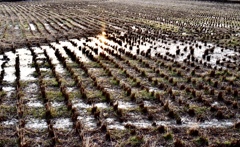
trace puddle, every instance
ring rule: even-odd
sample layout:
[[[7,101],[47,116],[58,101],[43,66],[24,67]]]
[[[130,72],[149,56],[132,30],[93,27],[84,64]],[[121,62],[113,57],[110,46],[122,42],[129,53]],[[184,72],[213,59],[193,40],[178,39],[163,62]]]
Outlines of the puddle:
[[[105,109],[109,107],[106,103],[97,103],[93,105],[95,106],[99,107],[97,108]]]
[[[112,124],[107,126],[108,129],[119,130],[125,130],[126,129],[125,126],[124,126],[120,124]]]
[[[1,88],[4,89],[2,90],[6,92],[6,96],[7,98],[11,98],[11,97],[14,93],[15,91],[15,87],[5,87]]]
[[[8,92],[15,91],[15,87],[3,87],[3,91]]]
[[[59,102],[51,102],[51,107],[60,107],[64,105],[64,103],[63,102],[57,103]]]
[[[9,120],[1,122],[1,125],[8,125],[6,126],[11,125],[15,125],[19,122],[18,121],[17,119],[12,119],[10,120]]]
[[[92,106],[85,103],[81,100],[79,99],[75,99],[73,100],[72,101],[72,105],[73,103],[72,107],[75,107],[81,109],[87,109],[92,107]]]
[[[73,124],[71,120],[68,118],[58,118],[60,119],[55,119],[54,122],[55,122],[53,126],[54,128],[63,129],[72,129]]]
[[[56,72],[61,73],[61,74],[66,72],[62,65],[58,64],[54,67],[57,67],[55,68]]]
[[[36,119],[31,119],[27,121],[25,127],[25,128],[32,129],[41,130],[49,128],[48,127],[47,122],[45,120],[41,119],[42,120]]]
[[[149,101],[144,101],[143,104],[144,102],[144,106],[151,107],[157,106],[155,107],[159,106]]]
[[[104,121],[106,121],[108,125],[107,124],[108,129],[113,129],[124,130],[125,129],[124,125],[121,124],[113,118],[108,118]]]
[[[214,102],[211,106],[216,106],[220,104],[218,102]]]
[[[33,72],[34,74],[35,68],[25,67],[20,67],[20,79],[25,81],[29,81],[36,80],[36,78],[32,76]]]
[[[17,30],[21,29],[20,28],[19,25],[15,25],[14,29]]]
[[[148,128],[152,126],[152,122],[151,122],[144,120],[139,120],[136,122],[129,121],[122,123],[125,125],[129,124],[132,125],[133,125],[138,128]]]
[[[112,123],[116,121],[114,118],[107,118],[104,120],[108,123]]]
[[[29,83],[29,85],[28,83],[24,89],[24,91],[26,91],[28,93],[37,93],[38,91],[38,85],[35,83]]]
[[[221,121],[219,122],[218,120],[214,120],[214,121],[211,122],[210,120],[209,122],[207,121],[205,122],[199,125],[199,126],[204,128],[213,127],[219,128],[223,127],[223,128],[227,127],[231,127],[235,124],[233,122],[225,121]],[[191,126],[194,124],[190,124]]]
[[[228,121],[223,120],[219,121],[216,119],[214,119],[210,121],[206,121],[202,123],[200,122],[195,122],[189,121],[183,118],[182,120],[182,124],[181,125],[177,125],[175,121],[156,121],[156,124],[159,125],[171,126],[176,127],[183,128],[187,127],[188,128],[193,126],[197,126],[201,128],[211,128],[213,127],[218,128],[222,128],[233,127],[234,126],[234,122]],[[129,121],[122,123],[125,125],[129,124],[139,128],[148,128],[152,126],[152,122],[151,122],[144,120],[138,120],[137,122]]]
[[[202,128],[213,128],[211,127],[222,128],[230,127],[234,126],[234,123],[236,121],[223,120],[211,119],[213,120],[202,122],[194,122],[190,121],[186,118],[182,118],[182,123],[183,121],[182,125],[177,125],[175,126],[182,127],[190,127],[196,125],[194,126],[198,126]],[[158,124],[161,122],[156,123]]]
[[[36,55],[40,54],[43,54],[43,50],[41,48],[37,47],[31,47],[33,49],[34,53],[38,54]]]
[[[159,92],[159,89],[155,87],[149,87],[149,92],[154,92],[152,91],[156,92]]]
[[[47,68],[40,68],[40,71],[47,72],[51,71],[51,69]]]
[[[49,31],[51,31],[52,30],[49,24],[45,23],[44,24],[45,28]]]
[[[97,128],[97,126],[95,122],[95,118],[90,116],[84,116],[86,117],[80,116],[79,115],[78,120],[80,120],[82,124],[83,124],[85,129],[92,130]]]
[[[15,67],[7,67],[3,68],[5,69],[5,74],[3,80],[4,81],[5,81],[9,83],[14,83],[15,79],[16,79],[15,72]]]
[[[67,91],[71,93],[71,92],[79,90],[75,87],[67,87]]]
[[[35,25],[31,23],[29,25],[31,30],[34,31],[36,30]]]
[[[37,55],[36,59],[39,60],[45,61],[46,58],[44,54],[42,53],[37,53]]]
[[[14,66],[15,64],[16,55],[12,52],[5,52],[5,54],[9,60],[6,65],[7,66]]]
[[[128,102],[118,101],[118,108],[123,109],[133,109],[138,107],[138,106],[130,102]],[[116,103],[115,102],[115,104],[116,104]]]
[[[32,102],[28,102],[26,105],[29,107],[39,108],[40,107],[44,107],[43,103],[40,101],[34,101]]]

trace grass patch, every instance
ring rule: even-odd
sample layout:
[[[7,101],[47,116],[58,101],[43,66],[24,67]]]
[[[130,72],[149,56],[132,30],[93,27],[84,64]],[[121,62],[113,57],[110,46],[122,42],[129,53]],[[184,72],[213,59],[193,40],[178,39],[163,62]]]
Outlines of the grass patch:
[[[25,117],[29,116],[35,118],[39,118],[44,119],[45,118],[45,114],[46,110],[45,107],[39,107],[35,108],[33,107],[29,107],[26,109],[25,110],[23,114],[24,118]]]
[[[58,82],[53,78],[47,80],[43,80],[44,83],[49,86],[58,87]]]
[[[163,138],[166,140],[173,140],[173,134],[171,133],[167,133],[163,135]]]
[[[131,87],[135,87],[137,83],[137,80],[135,83],[132,79],[128,78],[127,79],[127,80],[131,86]]]
[[[150,94],[150,93],[145,90],[142,90],[136,93],[136,97],[143,98],[141,99],[148,100],[152,100],[156,98]]]
[[[231,141],[225,141],[223,144],[227,146],[230,146],[231,145]]]
[[[127,136],[128,132],[128,130],[111,130],[111,138],[115,140],[119,140],[122,139]]]
[[[38,76],[38,73],[35,71],[30,75],[33,76],[35,78],[39,77]]]
[[[61,79],[64,86],[65,85],[68,87],[72,87],[76,85],[75,81],[71,79],[67,80],[69,79],[63,78]]]
[[[41,66],[40,64],[40,68],[51,68],[51,67],[48,62],[43,63]]]
[[[7,95],[7,92],[5,91],[0,91],[0,96],[1,98]]]
[[[78,64],[76,63],[67,63],[67,65],[72,67],[73,68],[78,68]]]
[[[198,145],[201,146],[208,145],[208,139],[204,137],[203,138],[202,136],[197,138],[193,141]]]
[[[86,68],[87,67],[96,68],[100,68],[102,67],[98,64],[100,63],[94,62],[89,62],[85,63]]]
[[[120,146],[126,146],[137,147],[141,146],[142,142],[143,144],[144,142],[143,136],[133,136],[131,137],[125,142]]]
[[[46,92],[47,98],[48,99],[51,101],[55,100],[56,101],[63,101],[64,99],[61,92],[59,91],[48,91]]]
[[[65,117],[69,117],[71,114],[70,113],[72,112],[68,111],[68,110],[66,106],[60,106],[58,107],[52,107],[50,108],[51,114],[53,118]]]
[[[41,72],[41,76],[44,77],[52,77],[52,71],[47,69],[48,70],[42,70],[40,69]],[[35,78],[38,78],[39,75],[38,74],[35,70],[31,75],[32,76]]]
[[[118,81],[113,79],[112,77],[110,80],[110,83],[113,85],[119,85],[119,82]]]
[[[9,115],[13,115],[17,113],[17,108],[14,106],[4,105],[0,105],[0,114]]]
[[[87,98],[90,99],[99,98],[101,99],[105,96],[103,96],[101,91],[97,90],[93,90],[89,91],[88,89],[87,94]]]
[[[69,93],[69,99],[71,100],[75,98],[80,98],[81,97],[81,93],[78,91],[73,91]]]
[[[7,138],[1,138],[0,141],[0,146],[3,146],[1,147],[6,146],[13,146],[11,147],[17,146],[18,142],[18,138],[9,138],[5,137]]]
[[[210,109],[204,106],[202,107],[194,105],[191,105],[190,108],[194,109],[196,114],[199,115],[207,113],[205,112],[209,110]]]

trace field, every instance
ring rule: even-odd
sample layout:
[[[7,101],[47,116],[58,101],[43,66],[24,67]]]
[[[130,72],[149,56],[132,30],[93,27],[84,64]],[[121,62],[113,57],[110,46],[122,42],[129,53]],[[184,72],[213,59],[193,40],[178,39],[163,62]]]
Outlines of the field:
[[[0,146],[84,146],[88,147],[93,146],[179,146],[240,146],[240,4],[235,4],[179,0],[132,0],[120,0],[47,1],[0,3],[0,126]]]

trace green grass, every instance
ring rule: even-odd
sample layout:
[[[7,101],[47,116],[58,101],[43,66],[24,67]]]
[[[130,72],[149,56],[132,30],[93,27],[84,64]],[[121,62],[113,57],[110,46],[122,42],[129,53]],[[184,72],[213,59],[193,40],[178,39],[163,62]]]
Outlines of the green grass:
[[[193,141],[198,145],[201,146],[208,145],[208,139],[204,137],[203,138],[202,136],[197,138]]]
[[[191,106],[190,107],[191,109],[192,107],[195,111],[197,115],[205,114],[207,110],[208,111],[210,109],[204,106],[202,107],[194,105]]]
[[[163,135],[163,138],[166,140],[173,140],[173,134],[171,133],[167,133]]]
[[[45,107],[36,107],[38,108],[31,107],[27,107],[29,108],[25,109],[23,116],[25,117],[29,116],[30,117],[37,118],[41,118],[41,119],[45,118],[45,114],[46,110]]]
[[[141,146],[142,142],[143,144],[144,142],[143,136],[134,136],[130,137],[127,141],[120,145],[122,146],[126,146],[137,147]]]
[[[3,97],[7,95],[7,92],[3,91],[0,91],[0,97]]]
[[[137,83],[137,80],[135,83],[132,79],[128,78],[127,79],[127,80],[131,86],[131,87],[135,87]]]
[[[67,65],[72,67],[73,68],[78,68],[78,64],[76,63],[67,63]]]
[[[100,68],[101,66],[100,67],[99,63],[95,62],[89,62],[85,63],[86,68],[87,67],[96,68]]]
[[[24,88],[28,86],[29,84],[33,84],[39,82],[36,80],[26,81],[20,80],[20,83],[21,87],[25,87]]]
[[[15,106],[5,105],[0,105],[0,114],[9,115],[13,115],[17,113],[17,108]]]
[[[3,146],[1,147],[6,146],[10,146],[14,147],[17,146],[18,142],[18,138],[16,137],[17,138],[10,137],[12,138],[6,138],[8,137],[4,138],[1,138],[0,141],[0,146]]]
[[[127,136],[129,130],[125,129],[127,130],[111,130],[111,138],[117,140],[123,139],[123,138]]]
[[[81,93],[78,91],[71,91],[73,92],[69,93],[69,99],[71,100],[75,98],[80,98],[81,97]]]
[[[71,80],[68,80],[63,78],[62,81],[62,83],[66,85],[68,87],[72,87],[76,85],[75,81]]]
[[[136,94],[136,97],[139,98],[141,98],[145,100],[152,100],[156,98],[153,96],[145,90],[140,90],[142,91],[138,91]]]
[[[115,81],[117,80],[111,79],[110,78],[110,83],[114,85],[119,85],[119,82]]]
[[[101,91],[97,90],[90,90],[92,91],[87,91],[87,97],[88,99],[99,98],[101,99],[105,96],[103,96]]]
[[[227,146],[230,146],[231,145],[231,141],[225,141],[223,144]]]
[[[58,81],[57,83],[56,79],[52,78],[51,79],[45,80],[42,81],[48,86],[58,87]]]
[[[68,111],[68,110],[66,106],[60,106],[58,107],[52,107],[50,108],[51,114],[53,118],[65,117],[69,117],[71,114],[70,113],[72,112]]]
[[[48,62],[44,62],[38,66],[41,68],[49,68],[50,70],[51,67],[49,63]]]
[[[64,99],[61,92],[59,91],[48,91],[46,92],[47,98],[48,99],[51,101],[55,100],[56,101],[60,101],[64,100]]]
[[[33,76],[35,78],[39,77],[38,76],[38,73],[35,71],[30,75]]]

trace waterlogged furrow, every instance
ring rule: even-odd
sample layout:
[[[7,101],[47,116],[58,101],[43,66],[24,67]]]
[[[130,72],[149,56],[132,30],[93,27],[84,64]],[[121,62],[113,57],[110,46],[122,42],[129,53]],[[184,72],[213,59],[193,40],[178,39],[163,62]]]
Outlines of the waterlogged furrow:
[[[22,49],[18,49],[16,52],[17,55],[19,55],[20,61],[20,76],[21,74],[20,80],[25,81],[26,81],[30,80],[31,81],[36,79],[32,76],[34,71],[35,71],[35,67],[34,69],[32,59],[31,53],[30,51],[24,48]]]
[[[48,54],[50,59],[52,63],[57,62],[56,66],[55,67],[57,74],[56,72],[57,76],[59,74],[63,75],[60,77],[63,79],[68,79],[68,80],[65,86],[67,86],[66,89],[66,93],[68,94],[72,93],[74,95],[71,95],[71,100],[69,99],[67,103],[67,105],[71,104],[71,106],[69,108],[75,111],[74,109],[77,108],[77,111],[73,113],[75,113],[80,112],[78,117],[86,118],[87,116],[87,108],[81,109],[78,110],[79,106],[81,108],[82,105],[84,105],[84,102],[81,102],[81,95],[79,95],[79,91],[78,87],[75,86],[73,79],[66,74],[70,71],[68,71],[65,69],[64,68],[59,72],[57,69],[58,66],[62,66],[61,63],[62,62],[57,60],[59,59],[55,56],[55,52],[53,55],[53,49],[51,48],[47,48],[49,49],[45,49]],[[68,84],[70,83],[74,84],[74,85],[69,85],[72,86],[74,87],[68,87]],[[64,87],[64,83],[66,82],[63,82],[61,86]],[[88,123],[86,121],[86,126],[84,127],[87,127]],[[64,53],[64,51],[63,49],[61,53]],[[64,57],[67,57],[66,53]],[[69,59],[70,63],[73,63],[70,61]],[[72,83],[71,81],[72,79]],[[75,114],[71,114],[73,115]],[[66,97],[65,98],[66,100]]]
[[[100,36],[60,41],[51,43],[47,46],[17,49],[16,52],[6,52],[1,58],[1,76],[4,71],[1,105],[1,112],[7,114],[0,117],[3,131],[15,131],[8,127],[18,126],[17,132],[18,136],[12,139],[19,139],[21,145],[33,144],[38,145],[58,145],[67,144],[69,140],[65,140],[65,134],[70,132],[71,142],[77,144],[82,138],[85,142],[90,135],[84,135],[83,131],[104,137],[99,140],[109,140],[111,132],[118,131],[127,131],[132,135],[144,130],[156,130],[163,133],[168,129],[180,129],[187,130],[193,126],[199,129],[229,129],[234,132],[239,118],[238,108],[239,104],[238,94],[239,83],[234,69],[228,70],[214,70],[190,59],[186,59],[183,63],[176,62],[178,57],[174,58],[176,50],[171,52],[171,48],[176,48],[170,44],[182,46],[178,54],[185,52],[196,58],[201,56],[213,46],[198,48],[205,52],[191,51],[190,44],[186,51],[179,42],[170,42],[166,44],[160,40],[145,40],[147,44],[131,45],[133,39],[124,40],[124,34],[115,38],[104,31]],[[222,51],[217,46],[211,54],[224,54],[233,52],[233,50]],[[225,84],[230,84],[232,89],[224,88]],[[223,80],[216,83],[220,76]],[[13,94],[16,94],[16,99],[13,99]],[[38,132],[38,136],[31,132]],[[118,42],[122,39],[122,45]],[[24,132],[25,128],[30,131]],[[192,65],[196,69],[191,69]],[[207,81],[207,77],[212,78]],[[159,47],[151,46],[153,44]]]
[[[119,86],[115,85],[114,86],[112,82],[108,83],[113,79],[108,79],[108,77],[106,77],[104,72],[106,71],[102,71],[101,68],[95,68],[93,67],[97,65],[97,63],[91,63],[91,62],[88,64],[86,64],[88,69],[88,73],[90,73],[90,78],[91,76],[94,80],[94,77],[97,77],[97,83],[101,83],[101,85],[105,85],[106,86],[100,88],[102,89],[108,93],[109,93],[110,97],[111,100],[109,101],[118,101],[122,96],[120,95],[126,93],[124,92],[123,92]],[[98,107],[98,104],[93,105],[96,106],[96,107],[101,109],[101,107]],[[79,57],[79,55],[77,54],[75,55]],[[113,124],[109,124],[114,126],[114,122]],[[108,95],[107,97],[107,102],[108,100]],[[92,68],[91,65],[94,65]],[[115,110],[118,111],[122,111],[120,110]]]
[[[14,68],[16,56],[13,52],[6,52],[5,54],[7,59],[8,59],[7,65],[6,63],[4,70],[5,68],[5,74],[3,80],[4,81],[5,81],[10,84],[12,84],[15,80],[16,79],[15,74],[15,66]]]
[[[95,103],[90,106],[91,105],[86,104],[81,100],[74,100],[72,101],[73,105],[72,108],[77,108],[77,112],[80,112],[78,117],[77,119],[82,123],[80,124],[84,125],[84,128],[87,129],[87,128],[93,130],[91,129],[96,129],[97,125],[96,124],[95,115],[94,117],[92,116],[89,117],[88,115],[89,111],[93,106],[92,105],[94,105],[94,107],[97,107],[101,112],[101,109],[104,109],[108,107],[106,104],[102,103],[96,103],[95,101]],[[69,65],[69,63],[72,63],[72,61],[69,62],[68,60],[66,61]],[[75,71],[74,73],[75,77],[77,73]],[[95,91],[94,93],[91,93],[91,95],[94,95]],[[88,83],[89,86],[92,84]],[[89,88],[85,87],[86,90]],[[87,78],[85,82],[89,81],[87,80]],[[101,96],[100,94],[99,96]]]

